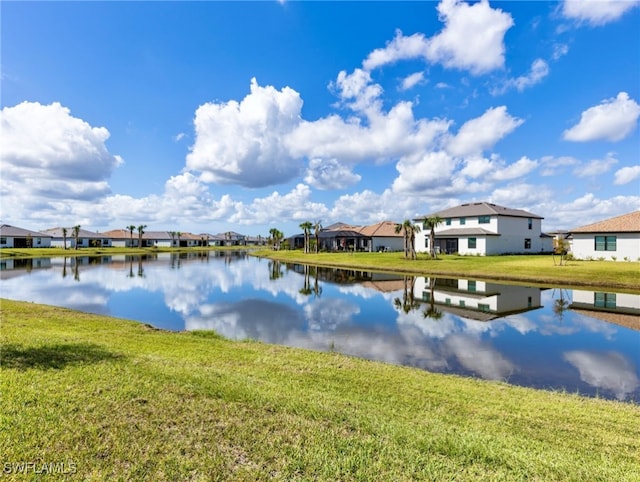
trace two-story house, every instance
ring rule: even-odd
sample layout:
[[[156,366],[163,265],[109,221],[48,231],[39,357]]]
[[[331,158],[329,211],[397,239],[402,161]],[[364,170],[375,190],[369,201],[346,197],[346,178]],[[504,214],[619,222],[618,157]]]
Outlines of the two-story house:
[[[413,220],[417,223],[423,223],[426,218],[438,216],[443,220],[434,230],[436,251],[442,253],[456,253],[468,255],[535,254],[543,252],[551,252],[553,244],[552,237],[542,233],[541,228],[542,217],[524,210],[509,208],[486,202],[465,203],[458,206],[422,216]],[[430,252],[429,241],[430,230],[426,227],[416,239],[416,252]]]

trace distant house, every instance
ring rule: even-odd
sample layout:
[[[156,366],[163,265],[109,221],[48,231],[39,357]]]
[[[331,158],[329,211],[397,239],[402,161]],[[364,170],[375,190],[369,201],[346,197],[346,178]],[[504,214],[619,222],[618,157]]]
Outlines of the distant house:
[[[51,235],[41,232],[4,224],[0,226],[0,248],[24,248],[51,247]]]
[[[111,247],[111,238],[103,233],[99,233],[82,229],[80,229],[78,233],[78,247]],[[56,227],[43,231],[52,237],[51,242],[51,246],[61,248],[75,248],[75,238],[73,228],[71,227],[66,228],[66,237],[63,232],[64,227]]]
[[[609,260],[628,261],[640,261],[640,211],[633,212],[570,230],[572,241],[572,255],[578,259],[596,259],[603,258]]]
[[[465,203],[458,206],[415,218],[413,222],[423,222],[426,218],[437,216],[443,219],[443,223],[434,229],[436,250],[443,253],[456,253],[468,255],[529,254],[553,251],[553,238],[541,232],[542,217],[524,210],[510,208],[486,202]],[[416,237],[416,252],[429,252],[429,229],[423,229],[422,234]]]

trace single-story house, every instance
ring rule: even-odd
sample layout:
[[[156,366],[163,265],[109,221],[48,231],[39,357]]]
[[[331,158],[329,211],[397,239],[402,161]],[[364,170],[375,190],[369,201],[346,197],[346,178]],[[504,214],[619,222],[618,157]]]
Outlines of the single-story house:
[[[552,252],[554,239],[540,230],[543,217],[524,210],[510,208],[487,202],[474,202],[461,205],[416,218],[412,221],[422,224],[426,218],[437,216],[444,221],[434,229],[436,252],[455,253],[470,255],[529,254]],[[430,252],[429,244],[430,230],[423,225],[422,235],[416,236],[416,252]]]
[[[384,251],[404,251],[404,237],[402,232],[396,232],[396,227],[397,223],[390,221],[383,221],[378,223],[360,228],[359,230],[362,235],[368,238],[368,245],[366,250],[371,252]]]
[[[640,210],[569,230],[572,240],[572,255],[578,259],[596,259],[603,258],[607,260],[628,261],[640,261]]]
[[[13,226],[6,224],[0,225],[0,248],[14,248],[51,247],[51,235],[47,233],[22,228]]]
[[[51,243],[51,247],[75,249],[75,239],[73,227],[62,228],[64,227],[57,227],[44,230],[44,232],[48,234],[52,237]],[[78,233],[78,247],[111,247],[111,237],[101,233],[80,229]],[[66,234],[62,231],[66,228]]]

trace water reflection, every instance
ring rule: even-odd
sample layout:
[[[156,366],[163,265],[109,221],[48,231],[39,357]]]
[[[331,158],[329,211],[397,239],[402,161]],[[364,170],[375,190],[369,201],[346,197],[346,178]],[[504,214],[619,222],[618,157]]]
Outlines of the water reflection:
[[[244,253],[217,252],[54,258],[26,260],[2,260],[0,273],[2,297],[44,303],[137,320],[170,330],[212,329],[231,339],[251,339],[318,350],[334,350],[354,356],[442,372],[462,374],[540,388],[558,389],[636,402],[640,400],[640,325],[640,295],[518,286],[467,279],[448,279],[312,267],[251,258]]]

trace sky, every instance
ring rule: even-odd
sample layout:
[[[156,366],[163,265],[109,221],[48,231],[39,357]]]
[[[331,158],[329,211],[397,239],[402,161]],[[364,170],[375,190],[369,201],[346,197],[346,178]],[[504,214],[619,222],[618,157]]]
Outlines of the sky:
[[[85,229],[100,231],[145,224],[147,229],[216,234],[228,231],[265,236],[275,227],[289,236],[300,232],[303,221],[368,225],[385,220],[400,222],[468,202],[485,201],[542,215],[544,231],[569,229],[640,209],[640,0],[606,1],[478,1],[444,0],[399,2],[284,1],[234,2],[1,2],[0,222],[30,229],[80,225]]]

